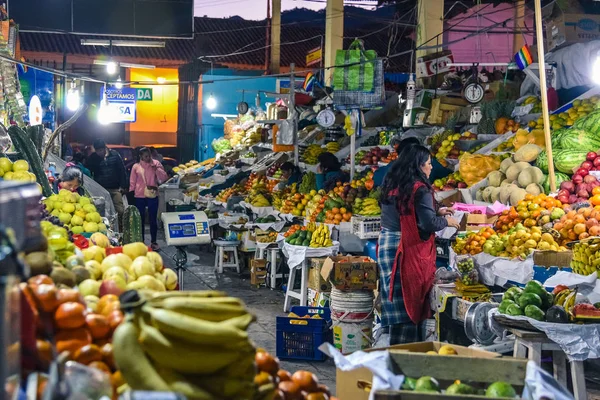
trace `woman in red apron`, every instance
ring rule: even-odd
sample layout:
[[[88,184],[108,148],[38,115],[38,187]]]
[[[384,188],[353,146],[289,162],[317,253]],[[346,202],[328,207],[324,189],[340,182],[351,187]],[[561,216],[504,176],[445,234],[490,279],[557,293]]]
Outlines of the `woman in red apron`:
[[[392,271],[389,292],[389,300],[403,305],[405,312],[400,322],[390,327],[390,344],[406,343],[419,341],[419,323],[430,316],[428,294],[432,287],[436,266],[435,232],[450,226],[458,228],[458,221],[451,217],[452,209],[437,209],[433,191],[428,179],[432,169],[430,154],[428,149],[422,146],[412,146],[410,154],[397,162],[402,163],[402,168],[397,169],[403,172],[394,178],[394,189],[397,189],[397,205],[400,218],[401,237]]]

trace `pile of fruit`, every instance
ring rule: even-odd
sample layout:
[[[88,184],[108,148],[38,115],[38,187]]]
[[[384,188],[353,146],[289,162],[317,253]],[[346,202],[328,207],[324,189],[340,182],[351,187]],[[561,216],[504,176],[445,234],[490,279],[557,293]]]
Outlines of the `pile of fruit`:
[[[187,163],[178,165],[178,166],[173,168],[173,173],[184,174],[193,172],[198,168],[199,164],[198,161],[194,160],[192,160],[188,162]]]
[[[225,189],[218,194],[215,198],[217,201],[222,202],[227,202],[228,199],[232,196],[237,195],[244,192],[244,188],[240,185],[236,184],[230,188]]]
[[[458,188],[466,188],[467,186],[460,174],[461,173],[457,171],[452,173],[446,177],[440,179],[436,179],[433,183],[434,190],[446,191],[447,190],[454,190]]]
[[[305,194],[312,192],[314,190],[315,192],[317,188],[316,183],[316,177],[315,173],[309,171],[303,175],[301,182],[298,189],[300,193]]]
[[[248,195],[245,199],[245,202],[250,204],[255,207],[270,207],[271,205],[270,201],[269,200],[266,196],[266,195],[260,192],[255,192],[253,189]]]
[[[384,162],[383,159],[387,159],[389,163],[390,153],[391,153],[389,149],[383,149],[377,146],[369,150],[359,150],[355,155],[355,164],[364,166],[373,165],[378,165],[379,162]],[[348,163],[350,162],[349,155],[346,162]]]
[[[292,245],[316,248],[333,246],[333,243],[331,239],[329,228],[324,224],[309,223],[307,226],[300,227],[299,225],[293,225],[284,235],[286,243]]]
[[[335,142],[329,142],[325,145],[326,151],[334,154],[336,153],[340,150],[340,146],[338,142],[334,141]]]
[[[563,208],[563,204],[558,200],[552,197],[542,194],[535,196],[528,194],[523,200],[518,203],[516,207],[512,207],[508,210],[503,211],[496,222],[494,227],[497,232],[502,233],[506,232],[521,222],[525,227],[540,226],[548,229],[552,228],[554,222],[558,220],[566,214]]]
[[[473,255],[478,254],[482,252],[487,241],[491,236],[496,235],[492,228],[484,228],[476,232],[472,231],[468,232],[465,237],[457,237],[456,241],[452,245],[453,249],[457,255],[462,255],[470,254]]]
[[[458,159],[461,154],[461,150],[455,147],[455,142],[461,139],[461,133],[454,133],[456,134],[447,135],[447,137],[439,143],[433,146],[432,150],[435,155],[436,159],[441,160],[448,158]]]
[[[483,252],[501,257],[507,257],[514,258],[519,257],[524,259],[535,250],[567,251],[565,247],[559,245],[553,235],[547,232],[543,232],[541,227],[537,226],[528,228],[519,223],[509,230],[505,235],[490,237],[490,245]]]
[[[591,238],[589,239],[580,241],[573,246],[573,258],[571,262],[571,266],[574,273],[582,275],[590,275],[597,271],[600,273],[600,239],[596,238]],[[599,229],[594,229],[595,236],[600,235],[600,227],[596,226]]]
[[[310,372],[301,370],[297,371],[293,374],[280,368],[279,358],[274,357],[263,349],[258,349],[256,353],[255,360],[256,366],[258,371],[254,379],[255,385],[259,388],[275,387],[274,393],[271,393],[267,396],[261,398],[273,400],[339,400],[331,395],[330,391],[326,385],[320,384],[318,378]]]
[[[536,96],[529,96],[519,105],[523,106],[531,104],[533,104],[533,107],[530,113],[540,113],[542,112],[541,105],[541,100]],[[530,127],[535,127],[535,125],[534,125]]]
[[[495,134],[505,134],[510,132],[514,133],[520,128],[520,124],[516,122],[512,119],[505,117],[501,117],[496,120],[495,125]]]
[[[62,224],[68,227],[75,234],[102,232],[106,232],[107,228],[92,202],[90,198],[62,189],[58,194],[54,194],[43,201],[44,206],[51,216],[57,217]]]
[[[377,216],[381,215],[381,209],[379,205],[379,201],[375,198],[367,198],[363,199],[359,198],[355,198],[353,205],[353,211],[355,215],[368,216]]]
[[[276,242],[278,234],[278,233],[274,231],[271,231],[267,233],[269,234],[263,235],[258,235],[257,233],[257,237],[256,241],[260,243],[272,243]]]
[[[500,156],[492,155],[483,155],[475,154],[477,155],[465,154],[461,159],[459,166],[459,170],[462,177],[467,186],[473,185],[483,180],[490,172],[499,170],[501,164],[501,160]]]
[[[571,289],[564,285],[558,285],[554,288],[552,293],[548,293],[538,281],[529,281],[523,290],[517,287],[513,287],[507,290],[498,309],[499,312],[510,316],[518,316],[523,315],[536,320],[557,323],[561,323],[593,321],[596,322],[600,317],[600,302],[592,305],[585,296],[579,294],[577,288]]]
[[[0,178],[7,180],[11,180],[27,182],[36,182],[36,177],[34,173],[29,172],[29,163],[24,160],[17,160],[13,164],[9,158],[2,157],[0,160]]]
[[[559,221],[554,224],[554,229],[560,233],[561,239],[561,243],[565,244],[571,241],[578,240],[583,240],[589,237],[593,237],[600,236],[600,211],[593,208],[586,207],[576,210],[571,210],[561,217]]]
[[[318,162],[318,156],[326,151],[321,146],[314,144],[310,144],[306,149],[303,153],[302,152],[301,159],[307,164],[312,165],[316,165]]]
[[[273,163],[267,170],[266,175],[269,177],[275,177],[276,174],[278,177],[281,176],[282,170],[281,172],[280,166],[283,164],[281,163]]]
[[[582,100],[574,100],[570,109],[562,113],[550,115],[550,119],[551,129],[556,130],[562,129],[566,126],[570,126],[575,125],[576,121],[585,117],[596,109],[597,104],[600,99],[597,95],[590,98]],[[536,121],[532,121],[528,124],[530,128],[540,129],[544,128],[543,118],[540,116]]]
[[[140,292],[129,292],[122,300],[121,308],[125,310],[126,317],[113,334],[114,359],[128,388],[135,390],[143,390],[181,393],[189,399],[252,399],[258,392],[275,390],[273,386],[259,388],[254,384],[255,370],[255,350],[248,337],[247,328],[256,319],[246,309],[244,304],[237,298],[227,297],[225,293],[212,291],[198,291],[169,294],[148,294]]]

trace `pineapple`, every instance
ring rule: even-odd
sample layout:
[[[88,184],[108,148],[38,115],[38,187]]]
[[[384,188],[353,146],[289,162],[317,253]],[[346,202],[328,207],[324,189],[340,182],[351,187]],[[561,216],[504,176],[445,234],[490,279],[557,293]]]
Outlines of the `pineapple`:
[[[497,106],[492,102],[490,103],[481,103],[481,111],[482,117],[478,125],[477,132],[479,134],[495,134],[495,121],[498,114],[497,110]]]

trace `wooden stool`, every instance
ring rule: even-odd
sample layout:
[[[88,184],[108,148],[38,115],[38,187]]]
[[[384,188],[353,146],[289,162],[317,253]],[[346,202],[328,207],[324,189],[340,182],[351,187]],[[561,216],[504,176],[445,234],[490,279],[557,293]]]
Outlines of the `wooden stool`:
[[[239,274],[241,271],[239,260],[237,245],[240,243],[236,241],[214,241],[216,247],[215,264],[215,268],[219,273],[223,273],[225,268],[235,268]],[[225,256],[226,252],[228,255],[228,260],[229,261],[225,262]]]
[[[527,331],[514,328],[507,329],[515,335],[515,340],[513,356],[517,358],[525,358],[527,354],[529,360],[534,361],[539,367],[541,364],[541,354],[543,350],[552,351],[553,367],[553,374],[555,379],[567,389],[567,359],[566,355],[558,345],[547,337],[545,333]],[[586,385],[585,382],[583,361],[570,361],[571,373],[571,380],[574,396],[576,400],[583,400],[587,399]]]

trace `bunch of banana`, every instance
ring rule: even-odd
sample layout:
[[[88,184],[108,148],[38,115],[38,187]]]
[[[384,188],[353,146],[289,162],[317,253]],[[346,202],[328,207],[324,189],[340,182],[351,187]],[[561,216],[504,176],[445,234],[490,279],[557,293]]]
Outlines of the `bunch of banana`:
[[[257,393],[253,380],[256,372],[254,363],[255,351],[246,331],[255,318],[248,313],[243,303],[237,298],[227,297],[225,293],[213,291],[191,291],[164,293],[143,293],[144,301],[137,302],[122,324],[116,329],[113,338],[114,357],[125,381],[132,390],[171,391],[181,393],[191,400],[242,399],[253,399]]]
[[[567,313],[572,316],[572,312],[573,308],[576,304],[577,288],[572,289],[566,288],[561,291],[555,295],[554,300],[554,305],[562,306]]]
[[[377,199],[371,198],[360,199],[356,198],[353,206],[354,208],[354,213],[359,215],[368,216],[374,216],[381,215],[381,209]]]
[[[260,193],[256,193],[258,194],[253,194],[246,197],[245,201],[255,207],[267,207],[271,206],[271,204],[267,198],[262,194]]]
[[[326,148],[328,152],[332,153],[336,153],[340,150],[340,146],[338,142],[330,142],[326,144]]]
[[[571,266],[574,272],[581,275],[590,275],[597,270],[600,274],[600,239],[594,238],[576,243],[573,247],[573,257],[571,262]]]
[[[312,144],[307,147],[302,156],[303,159],[306,164],[314,165],[318,163],[318,156],[325,151],[321,146],[314,144]]]
[[[324,224],[319,224],[313,232],[312,235],[309,247],[313,248],[328,247],[334,246],[331,239],[330,232],[329,228]],[[309,232],[311,227],[308,227]],[[311,223],[313,225],[315,224]]]

